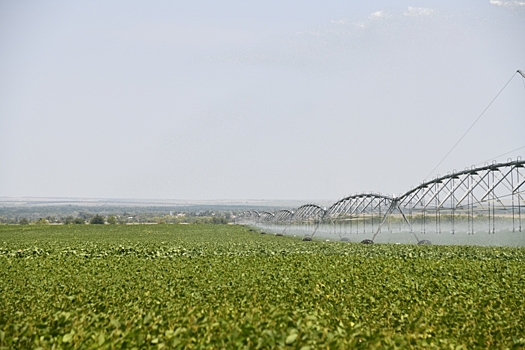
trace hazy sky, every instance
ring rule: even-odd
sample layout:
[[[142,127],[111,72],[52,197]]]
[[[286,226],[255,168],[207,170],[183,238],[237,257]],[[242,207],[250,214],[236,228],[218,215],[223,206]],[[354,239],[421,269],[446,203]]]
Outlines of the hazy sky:
[[[518,69],[525,70],[525,1],[447,1],[298,1],[14,1],[0,0],[0,196],[31,196],[178,199],[337,199],[354,192],[374,191],[397,195],[422,182]],[[525,145],[525,80],[517,74],[492,106],[431,177],[485,161]],[[496,159],[525,155],[525,148]]]

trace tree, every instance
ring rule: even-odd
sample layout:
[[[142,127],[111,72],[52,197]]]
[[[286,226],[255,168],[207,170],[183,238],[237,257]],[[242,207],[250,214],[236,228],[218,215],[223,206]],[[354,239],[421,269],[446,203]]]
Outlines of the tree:
[[[115,215],[109,215],[107,218],[107,222],[112,225],[117,224],[117,219]]]
[[[73,224],[85,224],[85,220],[82,218],[78,217],[73,220]]]
[[[74,223],[74,219],[75,220],[73,216],[68,216],[63,219],[63,223],[66,225]]]
[[[20,219],[18,223],[20,224],[18,225],[28,225],[29,223],[28,219],[24,217]]]
[[[104,217],[99,215],[100,214],[96,214],[92,219],[91,217],[90,224],[105,224],[105,222]]]

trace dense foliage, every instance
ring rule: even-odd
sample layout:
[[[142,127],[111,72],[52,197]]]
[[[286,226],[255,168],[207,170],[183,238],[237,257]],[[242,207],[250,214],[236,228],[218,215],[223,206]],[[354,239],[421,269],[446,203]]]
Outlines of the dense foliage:
[[[144,348],[181,347],[204,348],[422,348],[525,348],[525,249],[452,246],[372,245],[318,241],[304,242],[296,238],[256,234],[243,227],[227,225],[89,225],[49,226],[0,226],[0,348]]]
[[[98,214],[97,214],[90,219],[90,224],[105,224],[105,220],[104,217]]]

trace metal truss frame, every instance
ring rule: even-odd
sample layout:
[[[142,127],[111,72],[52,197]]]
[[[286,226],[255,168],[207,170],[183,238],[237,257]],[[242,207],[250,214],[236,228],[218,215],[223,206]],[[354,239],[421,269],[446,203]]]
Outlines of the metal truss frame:
[[[275,213],[265,212],[260,213],[254,210],[243,212],[239,217],[243,220],[254,223],[270,223],[277,225],[294,226],[309,225],[314,227],[312,237],[321,224],[331,224],[335,229],[336,225],[349,225],[351,233],[355,222],[356,231],[360,231],[359,226],[366,232],[364,225],[369,224],[374,239],[391,216],[400,215],[396,222],[404,222],[419,243],[419,239],[414,230],[414,224],[420,224],[422,233],[429,229],[428,223],[435,223],[435,232],[441,233],[443,227],[450,228],[451,233],[455,233],[456,223],[460,221],[464,225],[466,220],[468,234],[475,234],[475,226],[479,229],[481,218],[487,222],[488,232],[494,234],[496,230],[496,223],[504,218],[507,222],[511,221],[512,231],[522,231],[525,212],[525,161],[519,158],[502,163],[486,164],[480,167],[474,166],[458,172],[454,171],[424,182],[396,198],[372,192],[353,194],[340,199],[327,209],[312,203],[302,205],[294,211],[288,210],[281,210]]]

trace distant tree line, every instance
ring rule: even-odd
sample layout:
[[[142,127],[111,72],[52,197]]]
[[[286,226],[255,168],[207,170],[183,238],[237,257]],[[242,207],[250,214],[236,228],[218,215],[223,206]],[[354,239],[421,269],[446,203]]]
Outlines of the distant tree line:
[[[27,224],[59,224],[68,225],[89,224],[95,215],[103,216],[105,224],[164,223],[168,224],[189,223],[187,224],[198,223],[223,224],[232,222],[234,217],[247,210],[245,206],[211,205],[165,206],[133,206],[125,205],[121,206],[111,205],[71,205],[38,205],[16,206],[12,205],[0,206],[0,224]],[[257,210],[269,210],[271,209],[251,208]]]
[[[0,224],[37,225],[48,225],[59,224],[63,225],[104,224],[114,225],[121,224],[138,224],[142,223],[153,224],[178,224],[182,223],[193,224],[229,224],[237,213],[229,212],[215,212],[206,210],[195,212],[184,212],[154,213],[149,212],[132,213],[126,212],[119,214],[109,214],[105,215],[101,213],[79,212],[77,216],[69,215],[64,216],[58,215],[49,215],[45,217],[34,217],[34,215],[9,217],[0,214]]]

